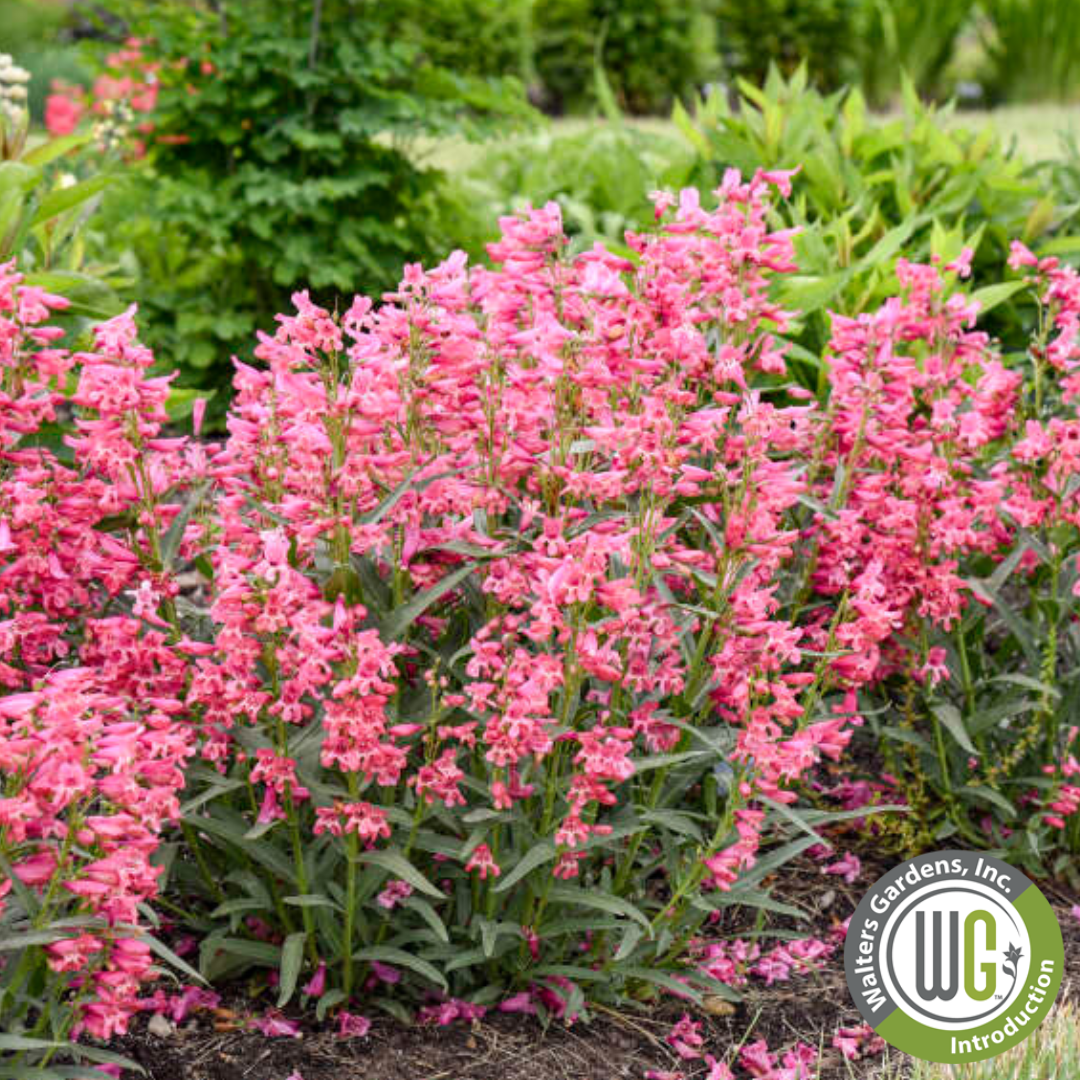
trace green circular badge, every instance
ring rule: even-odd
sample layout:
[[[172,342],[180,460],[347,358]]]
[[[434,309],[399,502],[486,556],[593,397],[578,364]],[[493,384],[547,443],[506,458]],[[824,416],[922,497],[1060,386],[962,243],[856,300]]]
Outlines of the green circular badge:
[[[1064,951],[1060,928],[1048,901],[1028,878],[1007,863],[983,854],[959,850],[925,854],[903,863],[879,879],[863,898],[850,921],[845,946],[845,965],[848,987],[862,1016],[890,1045],[917,1058],[940,1063],[973,1062],[993,1057],[1026,1039],[1050,1012],[1064,973]]]

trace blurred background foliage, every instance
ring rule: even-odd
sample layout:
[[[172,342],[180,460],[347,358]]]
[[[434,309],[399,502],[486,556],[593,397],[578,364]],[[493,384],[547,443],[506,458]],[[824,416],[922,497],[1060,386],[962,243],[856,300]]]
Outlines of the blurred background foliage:
[[[878,303],[899,250],[916,259],[974,245],[976,272],[993,286],[1009,236],[1070,257],[1080,178],[1075,142],[1058,142],[1057,128],[1078,130],[1073,108],[1080,95],[1080,5],[1071,0],[511,0],[82,0],[0,0],[0,49],[31,73],[29,106],[39,128],[53,81],[90,88],[126,37],[139,37],[154,60],[157,100],[143,154],[96,153],[86,139],[49,158],[20,213],[38,215],[35,199],[72,180],[98,185],[62,223],[64,269],[108,286],[92,295],[139,304],[147,338],[184,385],[226,392],[232,355],[249,356],[255,329],[270,330],[298,287],[332,307],[394,287],[405,261],[431,262],[457,247],[482,260],[499,214],[557,199],[576,245],[625,247],[624,234],[651,220],[650,189],[716,185],[726,168],[803,166],[785,223],[815,225],[800,242],[803,273],[784,287],[804,314],[794,344],[804,352],[806,384],[814,386],[830,311],[856,312]],[[25,258],[41,272],[47,236],[28,233]],[[1018,315],[1006,296],[992,315],[1002,333]]]

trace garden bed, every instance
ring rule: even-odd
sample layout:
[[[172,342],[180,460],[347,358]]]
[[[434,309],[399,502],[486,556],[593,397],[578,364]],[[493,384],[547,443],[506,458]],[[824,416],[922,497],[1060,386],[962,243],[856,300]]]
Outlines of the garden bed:
[[[541,1025],[535,1018],[491,1012],[482,1020],[445,1026],[404,1024],[387,1017],[376,1018],[366,1038],[342,1040],[326,1027],[300,1019],[302,1035],[274,1039],[244,1028],[244,1013],[257,1007],[238,987],[228,1007],[178,1025],[169,1035],[153,1034],[149,1021],[141,1018],[115,1048],[144,1067],[148,1080],[286,1080],[297,1072],[302,1080],[525,1080],[640,1080],[651,1073],[703,1080],[709,1071],[702,1061],[682,1062],[664,1038],[685,1010],[669,998],[664,1005],[595,1011],[589,1023]],[[831,1045],[836,1029],[862,1023],[846,985],[840,950],[812,973],[766,986],[756,979],[744,990],[741,1003],[718,1016],[690,1007],[695,1019],[702,1019],[706,1050],[723,1062],[736,1056],[737,1048],[763,1038],[775,1050],[800,1042],[823,1049],[819,1080],[898,1080],[907,1074],[909,1059],[893,1052],[848,1062]],[[799,924],[805,932],[825,934],[833,923],[850,915],[862,893],[892,864],[863,854],[864,873],[851,886],[841,881],[824,888],[818,865],[808,857],[787,868],[773,895],[806,910],[809,922]],[[1065,945],[1065,976],[1059,1000],[1080,1002],[1080,922],[1072,912],[1080,898],[1052,884],[1040,882],[1058,917]],[[724,937],[738,937],[749,925],[726,926]]]

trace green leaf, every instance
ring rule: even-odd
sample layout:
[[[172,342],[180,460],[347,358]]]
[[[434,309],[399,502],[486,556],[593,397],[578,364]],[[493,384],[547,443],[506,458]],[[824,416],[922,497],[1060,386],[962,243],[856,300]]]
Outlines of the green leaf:
[[[431,928],[438,937],[445,943],[449,943],[449,934],[444,923],[430,903],[416,896],[410,896],[403,901],[402,905],[417,912]]]
[[[146,934],[143,938],[151,950],[175,969],[183,973],[192,980],[205,984],[207,982],[200,973],[172,950],[153,935]]]
[[[624,961],[633,954],[644,933],[639,926],[631,924],[627,926],[619,945],[612,959],[617,963]]]
[[[932,712],[941,724],[945,727],[964,750],[973,755],[978,753],[968,734],[962,717],[958,709],[950,703],[936,703],[931,706]]]
[[[737,884],[743,888],[748,888],[752,884],[759,882],[797,856],[812,844],[821,842],[820,837],[812,834],[792,841],[770,851],[756,862],[753,868],[740,878]]]
[[[553,886],[548,893],[549,899],[567,904],[574,908],[591,908],[631,919],[640,924],[651,937],[652,931],[649,921],[640,910],[628,901],[620,897],[593,889],[584,889],[561,886]]]
[[[287,936],[282,947],[279,969],[279,993],[276,1005],[280,1008],[287,1004],[295,991],[299,975],[303,965],[304,951],[307,938],[306,932],[300,931]]]
[[[20,951],[31,947],[48,945],[72,936],[69,931],[54,929],[46,929],[42,930],[30,930],[0,937],[0,952]]]
[[[39,225],[80,204],[103,190],[114,181],[108,174],[100,173],[92,177],[66,188],[59,188],[51,192],[43,198],[31,221],[32,225]]]
[[[500,878],[498,883],[493,889],[493,893],[500,893],[508,890],[535,868],[555,858],[556,852],[554,844],[549,840],[544,840],[528,849],[519,861],[510,871]]]
[[[209,481],[204,481],[193,488],[180,511],[171,523],[161,542],[161,561],[164,569],[171,569],[181,544],[186,527],[210,487]]]
[[[1030,630],[1014,611],[1010,603],[1002,599],[995,588],[989,582],[972,578],[961,579],[978,598],[992,606],[1017,642],[1034,669],[1038,671],[1040,664],[1040,656]]]
[[[278,947],[265,942],[229,937],[206,939],[206,942],[212,942],[215,951],[219,950],[227,954],[255,962],[263,966],[276,967],[279,962],[281,951]]]
[[[357,857],[358,862],[371,864],[380,867],[407,882],[415,888],[428,895],[440,899],[445,899],[445,895],[405,858],[400,848],[392,847],[386,849],[361,852]]]
[[[380,636],[386,641],[396,641],[411,624],[433,604],[471,575],[476,568],[476,564],[471,562],[448,574],[438,582],[390,614],[380,625]]]
[[[696,1004],[701,1004],[701,994],[697,991],[666,972],[649,968],[629,966],[619,970],[625,977],[639,980],[659,987],[673,993],[682,998],[688,997]]]
[[[364,961],[378,961],[408,968],[440,987],[445,991],[449,989],[443,976],[433,965],[412,953],[400,949],[387,946],[371,946],[354,954],[354,959]]]
[[[993,804],[1003,811],[1008,818],[1015,818],[1017,814],[1017,808],[1012,802],[999,792],[991,788],[981,785],[970,785],[958,790],[958,795],[962,798]]]
[[[21,160],[24,164],[32,166],[43,166],[74,150],[90,144],[91,136],[87,134],[71,134],[49,140],[22,155]]]
[[[340,912],[344,910],[341,906],[323,894],[307,894],[303,895],[287,896],[283,898],[285,904],[302,908],[311,908],[326,907]]]
[[[984,287],[976,290],[971,294],[971,298],[980,304],[980,316],[993,309],[1017,293],[1029,287],[1028,282],[1020,281],[1004,282]]]

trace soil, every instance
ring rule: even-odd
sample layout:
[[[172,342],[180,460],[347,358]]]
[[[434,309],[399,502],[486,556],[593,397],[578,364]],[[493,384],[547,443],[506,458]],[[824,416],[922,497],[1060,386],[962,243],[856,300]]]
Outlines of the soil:
[[[840,950],[815,975],[799,975],[769,987],[755,981],[743,991],[743,1001],[723,1017],[699,1013],[674,1001],[661,1006],[617,1011],[594,1007],[592,1022],[542,1027],[535,1018],[491,1012],[481,1021],[447,1027],[413,1026],[376,1016],[367,1037],[343,1040],[311,1023],[298,1038],[270,1038],[246,1030],[227,1030],[230,1021],[206,1013],[166,1035],[152,1035],[144,1017],[113,1047],[144,1067],[148,1080],[288,1080],[298,1073],[300,1080],[643,1080],[649,1071],[679,1075],[685,1080],[702,1080],[708,1071],[702,1062],[682,1062],[663,1039],[684,1010],[702,1020],[707,1052],[732,1063],[740,1045],[764,1037],[772,1050],[791,1048],[798,1040],[824,1050],[821,1080],[896,1080],[908,1070],[903,1055],[846,1063],[830,1045],[837,1026],[857,1026],[861,1021],[847,992]],[[808,858],[786,868],[772,895],[805,910],[809,919],[790,924],[804,933],[821,933],[850,914],[868,886],[891,865],[888,860],[863,856],[863,875],[852,885],[821,875],[820,866]],[[1080,1003],[1080,922],[1070,911],[1078,899],[1057,886],[1039,883],[1056,910],[1065,940],[1066,958],[1062,997]],[[738,926],[737,917],[717,930],[725,938],[735,938],[750,925]]]

